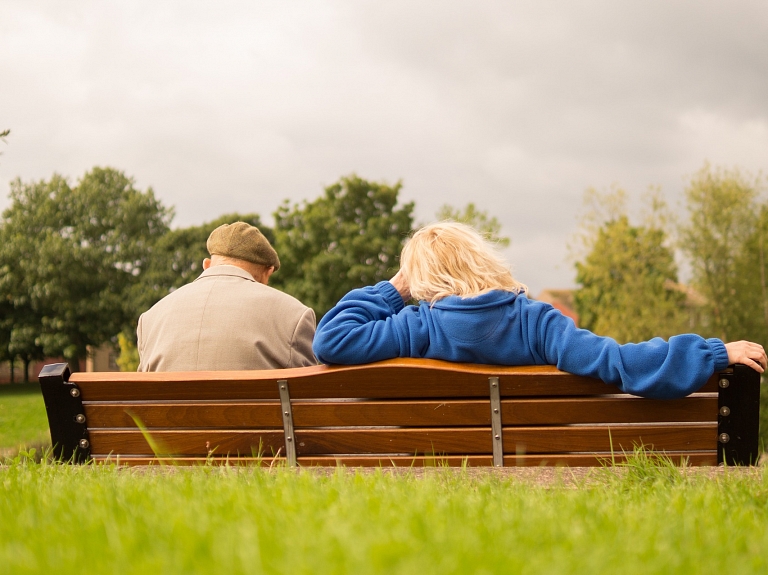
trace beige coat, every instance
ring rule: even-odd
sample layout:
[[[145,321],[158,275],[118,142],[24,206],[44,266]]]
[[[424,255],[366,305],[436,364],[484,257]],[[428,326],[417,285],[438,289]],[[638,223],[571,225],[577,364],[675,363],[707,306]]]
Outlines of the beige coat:
[[[182,287],[165,297],[140,317],[137,330],[140,361],[138,371],[247,370],[298,367],[317,364],[311,348],[315,327],[315,312],[289,295],[255,281],[249,273],[235,266],[218,264],[205,271],[192,283]]]

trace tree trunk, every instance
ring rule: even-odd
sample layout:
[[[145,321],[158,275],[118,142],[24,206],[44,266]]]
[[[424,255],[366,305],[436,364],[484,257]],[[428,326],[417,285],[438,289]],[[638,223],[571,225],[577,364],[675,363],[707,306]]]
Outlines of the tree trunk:
[[[69,368],[71,373],[79,372],[80,370],[80,360],[79,358],[77,359],[72,359],[67,361]]]
[[[764,248],[763,237],[763,230],[760,228],[759,244],[760,266],[762,295],[763,303],[764,319],[767,326],[768,326],[768,297],[766,285],[765,268]]]
[[[24,380],[23,378],[24,383],[29,383],[29,373],[30,359],[26,358],[24,360],[23,358],[24,368]]]
[[[15,366],[14,359],[10,359],[12,360],[9,360],[10,368],[10,382],[11,384],[15,383]]]

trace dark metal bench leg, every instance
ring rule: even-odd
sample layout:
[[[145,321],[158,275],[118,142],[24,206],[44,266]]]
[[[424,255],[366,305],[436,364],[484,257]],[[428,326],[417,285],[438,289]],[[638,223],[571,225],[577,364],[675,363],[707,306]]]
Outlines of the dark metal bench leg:
[[[760,395],[760,374],[745,365],[735,364],[732,373],[721,373],[718,377],[718,464],[735,465],[753,465],[757,463],[759,446],[758,442]]]
[[[90,443],[80,390],[76,384],[69,382],[70,371],[66,363],[45,365],[38,376],[48,417],[54,456],[63,462],[84,463],[90,459]]]

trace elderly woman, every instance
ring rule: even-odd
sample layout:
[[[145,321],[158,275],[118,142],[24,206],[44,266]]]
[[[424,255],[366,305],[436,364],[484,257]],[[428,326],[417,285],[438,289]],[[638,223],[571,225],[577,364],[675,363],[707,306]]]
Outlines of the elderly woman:
[[[415,233],[401,253],[401,270],[389,281],[352,291],[324,316],[316,331],[313,349],[319,360],[333,364],[359,364],[399,357],[430,358],[450,361],[502,365],[555,365],[564,371],[597,378],[620,387],[623,391],[642,396],[661,398],[682,397],[698,390],[713,373],[733,363],[743,363],[762,373],[766,366],[766,354],[761,345],[743,341],[725,344],[720,339],[706,339],[694,334],[676,335],[665,341],[659,337],[643,343],[619,345],[616,341],[576,327],[573,321],[548,304],[527,298],[525,286],[514,279],[505,263],[492,247],[472,228],[456,222],[442,222],[427,226]],[[404,306],[411,297],[420,301],[419,306]]]

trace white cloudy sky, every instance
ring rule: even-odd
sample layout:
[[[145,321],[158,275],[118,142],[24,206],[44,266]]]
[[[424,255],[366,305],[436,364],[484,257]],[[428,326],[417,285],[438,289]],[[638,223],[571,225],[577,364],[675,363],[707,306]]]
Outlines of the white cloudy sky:
[[[517,276],[533,289],[572,286],[574,275],[565,251],[585,188],[620,185],[636,193],[655,183],[673,199],[705,161],[755,172],[768,169],[768,4],[764,1],[537,1],[533,2],[453,1],[278,1],[156,2],[0,0],[0,128],[13,130],[0,156],[0,209],[6,206],[9,180],[47,178],[55,171],[75,179],[95,165],[117,166],[177,209],[176,226],[200,223],[228,211],[256,211],[268,217],[282,199],[312,199],[343,174],[403,182],[402,200],[416,200],[419,221],[428,221],[443,202],[461,207],[471,200],[497,217],[514,243],[508,254]]]

